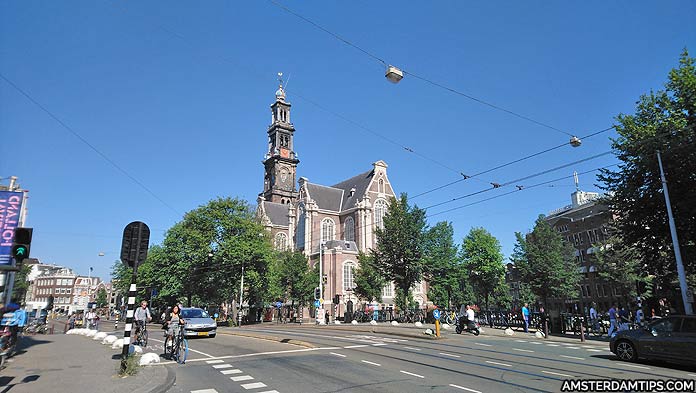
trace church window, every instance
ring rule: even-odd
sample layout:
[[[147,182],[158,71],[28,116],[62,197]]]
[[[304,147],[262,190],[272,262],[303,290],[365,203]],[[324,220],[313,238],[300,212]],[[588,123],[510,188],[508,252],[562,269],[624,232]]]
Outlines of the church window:
[[[344,263],[343,268],[343,287],[344,291],[348,290],[352,290],[355,288],[354,277],[355,264],[350,261]]]
[[[384,193],[385,191],[384,185],[384,181],[383,179],[379,179],[378,184],[378,192],[380,193]]]
[[[331,240],[335,240],[335,225],[334,221],[330,218],[324,218],[321,223],[321,243]]]
[[[304,249],[305,241],[305,228],[306,214],[304,209],[304,205],[300,204],[298,207],[299,214],[298,215],[297,231],[296,235],[297,243],[297,247],[300,249]]]
[[[288,236],[283,232],[278,232],[275,237],[274,248],[278,251],[286,251],[288,248]]]
[[[374,210],[374,222],[377,228],[382,229],[384,228],[383,218],[386,214],[387,210],[387,203],[383,199],[379,199],[375,201]]]
[[[355,241],[355,230],[354,219],[351,217],[347,217],[344,223],[344,240],[349,241]]]

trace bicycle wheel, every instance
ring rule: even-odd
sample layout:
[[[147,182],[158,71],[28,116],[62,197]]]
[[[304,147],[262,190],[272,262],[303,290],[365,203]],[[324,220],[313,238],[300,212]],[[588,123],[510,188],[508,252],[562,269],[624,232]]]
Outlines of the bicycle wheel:
[[[148,343],[148,332],[147,330],[143,330],[141,333],[140,338],[142,348],[143,347],[147,347]]]
[[[164,346],[164,357],[170,359],[172,359],[173,355],[173,343],[172,339],[168,335],[165,339]]]
[[[186,360],[188,353],[188,343],[186,339],[182,338],[177,346],[177,350],[176,359],[179,364],[184,364]]]

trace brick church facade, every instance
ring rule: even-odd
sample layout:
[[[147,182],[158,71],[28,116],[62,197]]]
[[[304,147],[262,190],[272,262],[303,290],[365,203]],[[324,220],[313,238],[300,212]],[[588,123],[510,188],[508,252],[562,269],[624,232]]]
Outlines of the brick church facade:
[[[358,252],[366,252],[377,244],[374,228],[382,227],[382,220],[387,211],[388,201],[396,196],[387,174],[387,164],[381,160],[373,163],[371,169],[330,186],[313,183],[306,177],[297,177],[298,160],[294,143],[295,128],[290,119],[291,104],[287,102],[282,83],[275,95],[277,100],[271,105],[272,122],[268,129],[268,150],[264,159],[264,188],[258,199],[257,214],[266,229],[271,233],[276,249],[304,252],[313,266],[319,262],[321,245],[323,249],[321,258],[325,284],[323,290],[324,301],[330,304],[335,295],[340,295],[340,304],[337,310],[341,316],[347,301],[352,300],[355,304],[358,300],[352,292],[354,285],[354,273],[358,266]],[[390,283],[382,291],[382,304],[393,305],[394,288]],[[414,299],[422,305],[426,303],[425,285],[416,285],[413,292]]]

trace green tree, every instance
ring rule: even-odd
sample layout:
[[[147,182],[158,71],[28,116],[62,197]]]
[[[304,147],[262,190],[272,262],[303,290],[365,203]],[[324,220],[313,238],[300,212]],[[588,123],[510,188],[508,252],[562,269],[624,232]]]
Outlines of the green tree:
[[[505,267],[503,264],[503,257],[499,241],[487,231],[483,228],[472,228],[469,233],[464,239],[462,244],[461,255],[464,267],[469,271],[468,277],[476,294],[478,295],[479,300],[483,300],[487,311],[489,308],[489,299],[495,290],[500,286],[505,274]]]
[[[20,305],[24,305],[24,301],[26,296],[26,293],[29,287],[30,283],[27,278],[31,271],[32,266],[28,264],[23,264],[19,271],[15,272],[13,290],[12,301]]]
[[[516,233],[517,241],[513,255],[513,260],[520,272],[521,280],[546,305],[549,298],[567,298],[577,296],[579,277],[578,268],[573,257],[573,252],[570,246],[563,242],[561,235],[547,223],[543,215],[539,215],[532,232],[523,237],[520,233]]]
[[[274,274],[281,297],[293,303],[297,302],[301,306],[309,304],[313,298],[313,293],[318,281],[318,270],[310,268],[307,258],[303,253],[299,252],[286,251],[278,253],[274,267]]]
[[[624,243],[619,235],[615,235],[603,242],[594,246],[596,259],[595,263],[598,277],[612,286],[625,301],[640,296],[645,295],[645,293],[637,293],[637,286],[641,283],[647,283],[649,280],[647,276],[642,270],[642,258],[636,249]]]
[[[610,208],[617,216],[616,225],[626,246],[635,249],[650,274],[655,275],[659,285],[670,288],[676,280],[676,268],[664,197],[656,155],[656,151],[660,150],[669,187],[669,193],[686,272],[691,275],[692,285],[696,271],[696,206],[693,202],[693,191],[696,187],[696,109],[696,60],[684,50],[677,68],[670,71],[664,90],[642,95],[637,103],[635,114],[618,114],[616,129],[619,136],[613,140],[613,148],[617,157],[621,162],[618,170],[604,170],[598,177],[610,195],[609,202]]]
[[[376,301],[381,302],[382,298],[382,289],[386,286],[387,282],[376,266],[374,259],[371,255],[365,254],[361,252],[358,257],[358,261],[359,265],[354,274],[354,279],[355,285],[354,292],[357,297],[368,302]]]
[[[98,308],[105,307],[107,304],[107,293],[105,289],[104,288],[100,288],[97,293],[96,300],[96,304]]]
[[[396,305],[402,310],[409,307],[410,290],[413,285],[421,280],[423,273],[423,245],[426,226],[425,211],[415,206],[409,206],[406,194],[402,194],[399,200],[392,198],[383,220],[383,228],[377,228],[375,232],[377,239],[377,246],[370,251],[376,265],[386,278],[394,282],[397,290],[395,301]]]
[[[449,308],[456,307],[452,300],[460,298],[460,283],[463,277],[463,266],[458,255],[458,248],[454,241],[454,231],[450,222],[440,222],[427,230],[424,240],[424,274],[428,281],[428,299],[435,304]]]

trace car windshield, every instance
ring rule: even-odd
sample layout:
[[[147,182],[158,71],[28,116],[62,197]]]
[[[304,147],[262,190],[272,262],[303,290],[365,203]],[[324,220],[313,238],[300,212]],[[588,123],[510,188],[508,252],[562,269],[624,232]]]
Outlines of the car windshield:
[[[201,309],[190,309],[188,310],[183,310],[182,314],[184,319],[189,318],[209,318],[209,316],[207,312]]]

